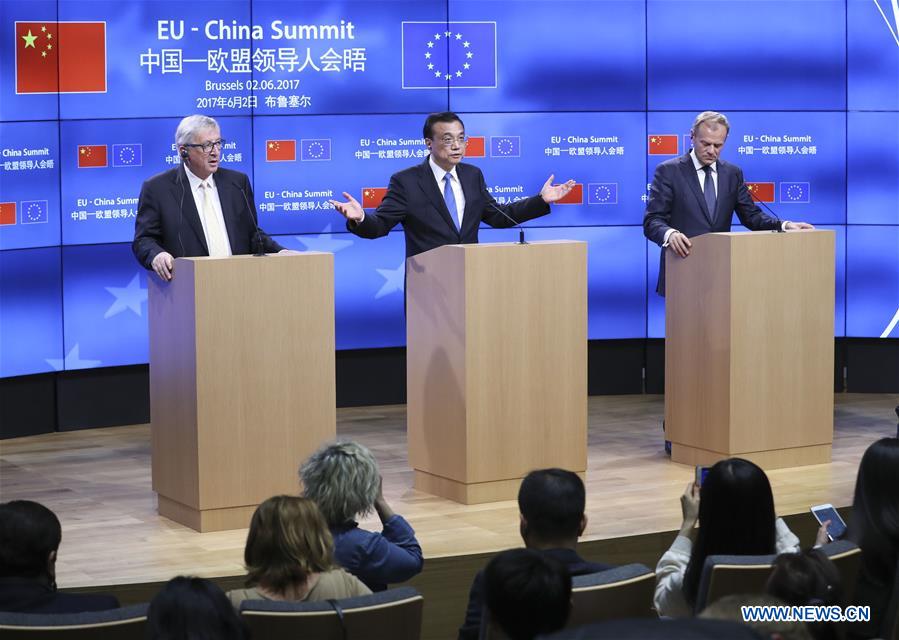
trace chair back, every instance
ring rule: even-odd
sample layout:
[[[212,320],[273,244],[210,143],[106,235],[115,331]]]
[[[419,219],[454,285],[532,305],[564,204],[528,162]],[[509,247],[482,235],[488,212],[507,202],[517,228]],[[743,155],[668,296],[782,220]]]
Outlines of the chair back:
[[[751,593],[763,593],[775,559],[775,554],[766,555],[710,555],[705,559],[693,611],[697,615],[710,604],[727,595]]]
[[[259,600],[249,600],[241,603],[240,614],[247,624],[253,638],[313,638],[317,640],[373,640],[387,638],[398,640],[419,640],[421,633],[423,598],[417,590],[411,587],[402,587],[368,595],[320,602],[294,602]]]
[[[61,640],[132,640],[144,637],[146,627],[148,604],[145,603],[111,610],[70,614],[47,614],[0,612],[0,636],[5,640],[36,640],[42,638],[49,638]]]
[[[656,615],[652,608],[655,579],[655,573],[643,564],[634,563],[592,574],[572,577],[572,608],[567,627],[571,627],[614,619],[652,617]]]
[[[861,550],[855,543],[845,540],[839,540],[823,545],[820,549],[834,564],[839,571],[846,603],[853,603],[855,590],[861,565]]]

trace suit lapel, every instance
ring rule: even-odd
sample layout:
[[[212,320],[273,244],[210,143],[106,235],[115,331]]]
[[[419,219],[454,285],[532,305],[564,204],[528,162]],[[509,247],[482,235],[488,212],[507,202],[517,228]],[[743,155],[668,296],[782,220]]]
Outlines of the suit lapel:
[[[459,233],[457,224],[449,212],[442,194],[439,189],[428,159],[420,166],[419,175],[419,182],[420,186],[429,199],[448,225],[449,225],[455,233]]]
[[[172,193],[176,201],[180,203],[181,209],[181,215],[195,233],[207,256],[209,252],[199,214],[197,210],[192,188],[185,171],[184,167],[180,167],[177,171],[175,180],[172,186]]]
[[[457,175],[459,178],[465,200],[465,205],[463,213],[461,236],[465,237],[465,232],[473,227],[477,227],[480,223],[480,217],[481,211],[476,210],[474,206],[476,202],[480,202],[479,193],[479,185],[474,184],[472,180],[473,172],[469,171],[469,167],[459,164],[457,167]]]
[[[697,172],[693,164],[692,159],[688,153],[681,163],[681,168],[685,180],[690,187],[702,212],[709,224],[712,225],[713,221],[705,201],[703,193],[699,183]]]
[[[717,194],[716,209],[714,223],[721,223],[725,218],[729,221],[733,211],[727,212],[722,210],[722,205],[726,200],[722,195],[729,192],[730,186],[730,173],[725,169],[720,160],[717,161]]]

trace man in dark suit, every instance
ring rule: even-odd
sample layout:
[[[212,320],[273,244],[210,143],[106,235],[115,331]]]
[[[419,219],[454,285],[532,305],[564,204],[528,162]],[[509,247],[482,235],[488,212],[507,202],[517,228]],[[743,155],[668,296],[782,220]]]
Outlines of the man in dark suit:
[[[736,212],[742,224],[751,230],[793,230],[814,228],[809,223],[782,221],[761,211],[745,185],[741,169],[719,158],[729,132],[729,122],[723,114],[706,110],[697,116],[691,130],[692,150],[685,155],[663,162],[656,168],[644,217],[644,233],[647,238],[683,258],[688,257],[692,245],[689,238],[707,233],[731,231],[732,212]],[[657,293],[665,295],[665,251],[661,256]]]
[[[576,550],[578,538],[583,534],[587,524],[585,509],[585,487],[580,477],[571,471],[555,468],[531,471],[523,480],[519,490],[518,499],[520,514],[520,534],[527,548],[538,552],[563,566],[570,576],[588,575],[613,568],[607,565],[588,561],[580,557]],[[479,571],[472,584],[465,619],[459,630],[458,640],[473,640],[478,639],[486,593],[485,571]]]
[[[553,176],[549,177],[538,195],[504,206],[498,205],[487,189],[482,172],[475,166],[462,163],[467,142],[462,120],[452,112],[429,114],[423,129],[423,136],[430,153],[426,162],[396,173],[391,177],[387,193],[375,212],[366,214],[360,204],[347,192],[342,193],[348,202],[331,201],[332,205],[347,219],[347,229],[360,237],[373,239],[384,236],[398,223],[402,223],[406,241],[406,256],[410,257],[443,245],[478,243],[478,228],[482,221],[494,227],[507,227],[548,214],[549,204],[563,198],[575,184],[573,179],[559,185],[552,185]]]
[[[172,280],[175,257],[194,256],[226,256],[252,253],[258,251],[270,253],[285,251],[281,246],[258,228],[252,188],[245,174],[220,167],[222,140],[219,126],[214,119],[199,114],[183,118],[176,131],[176,144],[183,162],[180,166],[152,177],[143,184],[139,198],[132,251],[141,265],[156,272],[163,280]]]

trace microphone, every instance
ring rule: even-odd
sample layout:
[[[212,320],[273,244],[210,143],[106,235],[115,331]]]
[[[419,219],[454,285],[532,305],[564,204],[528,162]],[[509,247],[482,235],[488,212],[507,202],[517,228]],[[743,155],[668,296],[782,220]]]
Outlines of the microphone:
[[[250,217],[254,227],[253,246],[254,251],[253,255],[257,257],[264,257],[265,255],[263,243],[261,235],[261,231],[258,225],[256,217],[253,214],[253,209],[250,207],[249,200],[242,185],[238,184],[236,181],[232,181],[232,185],[239,190],[244,199],[247,209],[248,214]]]
[[[521,223],[517,221],[509,215],[498,206],[495,203],[492,198],[487,200],[488,205],[507,219],[513,223],[513,227],[518,227],[519,233],[519,239],[518,244],[523,245],[528,244],[525,240],[524,229],[521,225]]]
[[[767,204],[755,196],[747,187],[747,191],[754,203],[760,204],[763,207],[774,216],[774,218],[780,223],[775,231],[779,233],[784,233],[785,231],[783,228],[783,222],[777,213],[771,209]],[[744,184],[745,187],[745,181]]]

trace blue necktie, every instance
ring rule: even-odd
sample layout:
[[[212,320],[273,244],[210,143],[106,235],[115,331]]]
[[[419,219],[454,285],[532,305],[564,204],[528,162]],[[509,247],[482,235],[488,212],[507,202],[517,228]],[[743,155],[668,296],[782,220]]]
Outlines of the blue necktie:
[[[711,166],[707,165],[702,168],[705,173],[704,186],[704,196],[712,223],[714,223],[716,218],[716,208],[717,200],[714,183],[712,176]]]
[[[457,219],[458,213],[454,194],[451,183],[452,178],[450,173],[446,173],[444,177],[445,182],[444,195],[445,202],[456,229],[460,229]]]

